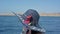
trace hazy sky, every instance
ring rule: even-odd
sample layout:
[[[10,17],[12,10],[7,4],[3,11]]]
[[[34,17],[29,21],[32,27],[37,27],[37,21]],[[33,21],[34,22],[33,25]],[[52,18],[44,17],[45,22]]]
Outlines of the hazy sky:
[[[43,12],[48,13],[59,13],[60,11],[60,0],[0,0],[0,12],[7,12],[12,11],[17,12],[21,11],[19,12],[24,12],[29,9],[34,9],[41,13]]]

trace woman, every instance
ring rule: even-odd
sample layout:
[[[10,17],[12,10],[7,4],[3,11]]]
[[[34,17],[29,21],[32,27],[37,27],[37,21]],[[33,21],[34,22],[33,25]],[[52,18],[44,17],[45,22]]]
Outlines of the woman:
[[[30,9],[26,11],[22,16],[22,17],[24,20],[24,24],[28,24],[30,26],[35,26],[36,28],[40,26],[38,26],[39,24],[38,25],[39,17],[40,17],[36,10]],[[44,32],[41,32],[37,30],[37,31],[29,29],[30,28],[24,27],[23,30],[23,34],[42,34]]]
[[[43,28],[39,27],[38,20],[39,22],[39,14],[35,11],[37,10],[28,9],[30,10],[26,10],[28,11],[22,15],[18,15],[13,12],[19,19],[20,21],[21,19],[21,22],[24,26],[22,34],[41,34],[45,32]]]

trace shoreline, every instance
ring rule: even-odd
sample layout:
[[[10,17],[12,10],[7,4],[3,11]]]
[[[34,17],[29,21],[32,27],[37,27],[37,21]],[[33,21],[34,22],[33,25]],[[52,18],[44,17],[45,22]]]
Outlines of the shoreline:
[[[0,15],[1,16],[16,16],[14,15]],[[46,15],[39,15],[42,16],[48,16]],[[55,16],[55,15],[47,15],[50,16]],[[56,15],[56,17],[57,16],[59,15]]]
[[[60,13],[41,13],[38,15],[43,16],[60,16]],[[0,16],[16,16],[12,13],[0,13]],[[21,15],[23,14],[21,13],[16,13]]]

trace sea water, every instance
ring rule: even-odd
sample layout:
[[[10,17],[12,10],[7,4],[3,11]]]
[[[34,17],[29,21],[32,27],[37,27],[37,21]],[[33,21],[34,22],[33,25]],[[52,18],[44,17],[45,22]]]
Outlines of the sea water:
[[[21,34],[23,26],[19,20],[16,16],[0,16],[0,34]],[[53,17],[55,16],[41,16],[39,20],[39,25],[41,25],[41,27],[45,28],[46,32],[45,34],[60,34],[60,17],[58,16]]]

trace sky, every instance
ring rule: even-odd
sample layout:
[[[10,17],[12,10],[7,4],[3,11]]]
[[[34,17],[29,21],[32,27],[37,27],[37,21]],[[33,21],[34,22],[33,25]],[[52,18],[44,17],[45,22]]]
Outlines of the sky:
[[[60,0],[0,0],[0,13],[3,12],[8,12],[12,11],[17,12],[25,12],[29,9],[33,9],[40,13],[60,13]]]

